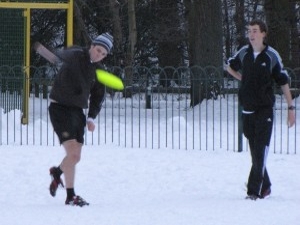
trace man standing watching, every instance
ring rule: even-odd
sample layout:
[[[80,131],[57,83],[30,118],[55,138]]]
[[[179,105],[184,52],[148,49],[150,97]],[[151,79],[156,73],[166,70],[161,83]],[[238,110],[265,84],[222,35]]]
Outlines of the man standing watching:
[[[245,136],[248,140],[252,159],[252,165],[248,179],[247,188],[247,198],[253,200],[258,198],[263,199],[271,194],[271,182],[266,167],[266,163],[273,125],[273,107],[275,102],[274,87],[274,82],[281,86],[282,91],[286,99],[288,112],[288,126],[291,127],[295,124],[295,108],[292,103],[292,99],[289,87],[289,80],[287,72],[283,68],[281,58],[275,49],[264,42],[267,34],[267,25],[261,20],[255,19],[249,23],[248,30],[248,37],[250,44],[243,47],[231,58],[228,61],[228,66],[227,71],[237,79],[241,81],[241,85],[239,91],[239,101],[243,109],[242,113],[243,123],[243,131]]]

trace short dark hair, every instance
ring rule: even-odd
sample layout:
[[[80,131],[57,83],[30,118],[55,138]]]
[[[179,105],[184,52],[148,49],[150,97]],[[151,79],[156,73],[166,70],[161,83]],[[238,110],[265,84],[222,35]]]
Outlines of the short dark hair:
[[[268,28],[265,22],[259,19],[255,19],[253,20],[248,24],[251,26],[258,25],[261,32],[266,32],[266,33],[268,32]]]

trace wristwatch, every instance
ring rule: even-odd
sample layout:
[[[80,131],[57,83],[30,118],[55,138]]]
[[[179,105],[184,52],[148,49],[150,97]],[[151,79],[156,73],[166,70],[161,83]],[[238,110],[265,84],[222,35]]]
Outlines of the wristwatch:
[[[295,106],[291,105],[288,107],[288,110],[295,110]]]

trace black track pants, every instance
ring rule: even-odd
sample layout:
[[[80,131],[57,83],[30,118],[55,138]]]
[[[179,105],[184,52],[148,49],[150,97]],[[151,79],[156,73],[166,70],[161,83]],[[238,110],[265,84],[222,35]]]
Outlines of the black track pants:
[[[259,195],[266,189],[270,188],[271,184],[269,176],[266,167],[266,163],[269,147],[272,132],[273,122],[273,108],[265,108],[256,111],[250,114],[243,114],[243,131],[246,138],[248,139],[249,143],[252,160],[252,165],[248,180],[248,195]]]

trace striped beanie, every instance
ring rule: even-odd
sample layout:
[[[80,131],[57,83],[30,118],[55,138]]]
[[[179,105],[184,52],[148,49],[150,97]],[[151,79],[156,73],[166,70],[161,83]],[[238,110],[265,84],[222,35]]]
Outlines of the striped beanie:
[[[100,45],[104,47],[107,50],[108,54],[110,53],[113,47],[113,37],[108,33],[104,33],[95,38],[92,42],[92,44],[96,45]]]

